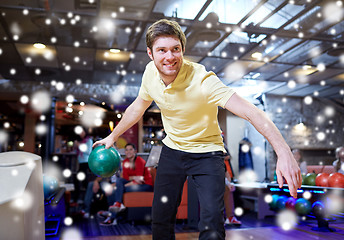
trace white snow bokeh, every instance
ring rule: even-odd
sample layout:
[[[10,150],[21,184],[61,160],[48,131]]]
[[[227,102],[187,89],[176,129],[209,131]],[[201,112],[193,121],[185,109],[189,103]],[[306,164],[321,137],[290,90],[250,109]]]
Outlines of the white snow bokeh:
[[[225,78],[230,80],[231,81],[239,80],[240,79],[246,74],[246,70],[245,66],[244,66],[238,62],[233,62],[235,63],[231,63],[227,68],[226,66],[225,73]]]
[[[72,173],[70,169],[65,169],[65,171],[64,169],[62,173],[65,178],[69,178],[72,174]]]
[[[25,192],[21,195],[15,198],[11,203],[11,207],[21,211],[25,211],[31,208],[33,203],[33,198],[32,194],[28,191],[23,191]]]
[[[87,106],[89,107],[85,107],[83,113],[80,117],[81,117],[81,122],[84,127],[91,127],[100,126],[105,115],[104,112],[104,110],[98,107],[97,107]]]
[[[11,126],[9,122],[4,122],[3,127],[6,129],[10,127]]]
[[[72,218],[68,216],[69,217],[65,217],[64,222],[65,225],[68,226],[72,225],[73,223],[73,219]]]
[[[319,124],[323,124],[325,121],[325,117],[322,115],[317,115],[316,118],[316,123]]]
[[[251,183],[253,183],[257,181],[257,174],[252,170],[248,169],[240,172],[238,179],[239,183],[242,184],[249,186],[251,186]]]
[[[316,135],[317,139],[320,141],[322,141],[326,139],[326,134],[323,132],[318,132]]]
[[[340,63],[343,65],[344,65],[344,54],[343,54],[339,56]]]
[[[114,88],[116,89],[110,93],[110,102],[116,104],[121,103],[123,100],[127,91],[127,89],[126,85],[120,84],[122,85],[120,85]]]
[[[269,204],[270,203],[273,201],[273,198],[271,194],[267,194],[266,196],[265,194],[264,201]]]
[[[326,106],[324,110],[324,114],[328,117],[333,117],[335,114],[336,113],[334,108],[331,106]]]
[[[238,207],[234,209],[234,214],[237,216],[242,216],[244,212],[243,208],[239,207]]]
[[[336,23],[340,21],[343,17],[344,14],[343,9],[340,5],[340,1],[334,2],[336,1],[327,1],[329,2],[325,4],[322,10],[323,10],[323,15],[326,21],[330,23]]]
[[[20,34],[21,36],[22,31],[20,26],[21,25],[16,22],[12,22],[10,26],[10,32],[11,32],[13,36],[15,36],[19,37]]]
[[[51,98],[50,93],[44,90],[40,90],[32,94],[31,99],[31,107],[37,112],[45,112],[49,110],[51,106]]]
[[[83,172],[78,172],[77,175],[77,179],[80,181],[84,181],[86,178],[86,174]]]
[[[66,99],[66,102],[71,103],[73,103],[75,100],[74,96],[72,94],[68,94],[70,95],[67,95],[65,99]]]
[[[76,126],[75,126],[74,130],[75,134],[80,135],[83,131],[83,130],[82,126],[78,125]]]
[[[278,226],[282,228],[283,230],[287,231],[292,229],[297,225],[298,221],[297,215],[296,212],[289,210],[284,210],[280,212],[277,215],[276,221]]]
[[[288,80],[287,86],[292,89],[296,87],[296,82],[294,80],[290,80],[289,82]]]
[[[47,131],[48,133],[48,128],[46,124],[42,123],[40,123],[36,125],[35,130],[36,134],[40,136],[45,135],[46,135]]]
[[[163,203],[167,203],[168,201],[168,197],[166,196],[162,196],[161,199],[162,204]]]
[[[55,86],[58,91],[62,91],[64,88],[64,83],[62,82],[57,82]]]
[[[247,144],[243,144],[241,147],[241,151],[245,153],[249,152],[250,148],[251,147]]]
[[[113,192],[114,191],[114,187],[108,182],[101,182],[101,188],[106,194],[107,195],[111,195]]]
[[[55,155],[52,157],[52,159],[55,163],[56,162],[59,160],[59,157]]]
[[[303,194],[303,198],[307,200],[311,199],[312,195],[310,191],[305,191]]]
[[[341,190],[332,191],[332,192],[326,196],[325,205],[326,211],[330,214],[337,214],[343,211],[344,209],[344,200],[342,196],[342,192]]]
[[[82,231],[75,228],[67,228],[62,232],[61,236],[61,239],[66,240],[82,240],[83,238],[83,237],[81,232]]]
[[[124,168],[130,168],[131,166],[130,162],[125,162],[123,165]]]
[[[304,99],[304,103],[308,105],[312,104],[313,100],[314,99],[310,96],[306,96]]]
[[[20,102],[23,104],[27,104],[29,101],[29,97],[26,95],[22,95],[20,98]]]
[[[17,169],[13,169],[11,172],[12,176],[18,176],[18,170]]]
[[[82,152],[87,152],[88,151],[88,147],[86,143],[81,143],[79,146],[79,150]]]
[[[323,63],[319,63],[317,66],[317,70],[321,72],[325,71],[326,69],[326,65]]]

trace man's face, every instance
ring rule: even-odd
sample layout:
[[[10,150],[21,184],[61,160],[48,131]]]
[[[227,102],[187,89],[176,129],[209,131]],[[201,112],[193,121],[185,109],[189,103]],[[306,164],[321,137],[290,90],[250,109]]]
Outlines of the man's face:
[[[183,62],[183,51],[182,46],[180,41],[177,37],[171,36],[159,36],[153,44],[152,49],[147,48],[147,52],[149,56],[153,61],[159,72],[161,77],[163,80],[172,81],[176,78],[179,72]]]

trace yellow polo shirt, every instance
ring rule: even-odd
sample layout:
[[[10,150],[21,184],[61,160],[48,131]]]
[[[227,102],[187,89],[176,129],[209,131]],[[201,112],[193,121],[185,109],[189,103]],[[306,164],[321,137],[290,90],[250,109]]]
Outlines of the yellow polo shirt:
[[[140,89],[139,96],[146,101],[154,101],[160,109],[164,128],[166,136],[163,140],[164,144],[173,149],[194,153],[199,153],[215,151],[225,151],[217,118],[218,106],[224,107],[229,98],[234,94],[234,90],[224,85],[218,77],[212,72],[207,72],[204,66],[184,60],[179,73],[175,80],[170,85],[166,86],[159,76],[159,73],[153,62],[148,63],[144,72]]]

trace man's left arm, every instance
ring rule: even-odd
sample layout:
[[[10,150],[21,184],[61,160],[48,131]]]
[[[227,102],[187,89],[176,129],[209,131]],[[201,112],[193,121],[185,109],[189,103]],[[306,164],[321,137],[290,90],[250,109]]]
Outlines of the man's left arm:
[[[290,148],[285,141],[280,132],[275,125],[264,112],[252,104],[241,97],[237,94],[233,94],[229,99],[225,105],[225,108],[234,114],[250,122],[257,130],[260,133],[267,139],[272,146],[277,155],[277,163],[276,168],[277,180],[281,188],[283,184],[283,175],[286,180],[290,189],[290,193],[293,197],[297,198],[297,189],[301,187],[302,179],[300,169],[298,165],[291,152]]]

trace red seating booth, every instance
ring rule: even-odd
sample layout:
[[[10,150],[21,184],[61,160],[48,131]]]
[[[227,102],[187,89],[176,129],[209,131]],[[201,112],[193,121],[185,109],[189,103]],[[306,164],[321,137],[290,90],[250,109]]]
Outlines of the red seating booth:
[[[140,220],[145,220],[149,221],[151,218],[151,210],[153,199],[154,192],[128,192],[123,194],[123,203],[127,208],[127,220],[131,221]],[[178,210],[176,217],[178,219],[187,219],[187,211],[188,213],[187,204],[188,201],[187,196],[187,180],[184,184],[181,203]],[[153,185],[155,180],[156,174],[156,168],[149,168],[152,175],[153,181]]]

